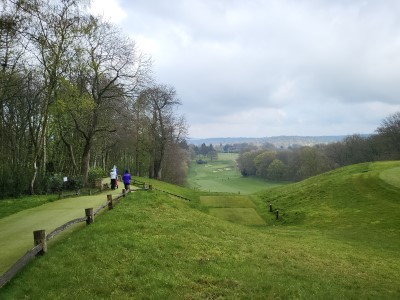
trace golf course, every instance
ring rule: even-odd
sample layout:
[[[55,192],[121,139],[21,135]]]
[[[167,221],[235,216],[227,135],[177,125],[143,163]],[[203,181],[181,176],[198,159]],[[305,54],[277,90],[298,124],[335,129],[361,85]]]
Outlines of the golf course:
[[[36,258],[0,290],[0,299],[262,299],[400,299],[400,162],[396,161],[357,164],[341,168],[295,183],[271,183],[241,178],[228,157],[221,157],[218,161],[205,165],[197,165],[191,170],[188,187],[181,187],[154,180],[141,178],[153,186],[154,190],[133,192],[120,201],[113,209],[98,216],[93,224],[72,230],[54,241],[49,247],[47,254]],[[1,232],[11,232],[1,236],[2,256],[12,254],[17,248],[20,253],[32,246],[32,230],[57,226],[50,216],[58,212],[67,219],[75,217],[70,209],[80,206],[76,213],[78,217],[82,216],[84,207],[104,203],[105,194],[97,196],[83,197],[58,200],[0,218]],[[26,228],[27,248],[16,245],[13,251],[11,237],[31,218],[36,219],[34,228]],[[191,200],[184,200],[172,195],[179,195]]]
[[[280,185],[285,183],[266,181],[266,180],[254,177],[243,177],[238,170],[236,160],[239,156],[238,153],[218,153],[218,160],[209,161],[205,164],[197,164],[193,161],[190,168],[189,173],[188,183],[190,187],[198,190],[212,192],[223,192],[245,194],[251,194],[255,192],[267,189],[271,187]]]

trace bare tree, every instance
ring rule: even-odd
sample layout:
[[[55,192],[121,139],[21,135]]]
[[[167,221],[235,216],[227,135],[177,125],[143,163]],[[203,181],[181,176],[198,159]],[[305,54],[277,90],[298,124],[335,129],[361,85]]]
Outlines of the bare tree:
[[[400,112],[396,112],[388,117],[382,121],[381,126],[376,129],[377,133],[386,141],[387,151],[389,151],[391,155],[390,155],[392,159],[400,159]]]
[[[77,34],[76,27],[79,23],[81,9],[80,4],[85,1],[68,1],[14,1],[21,9],[30,21],[31,26],[21,33],[29,40],[28,48],[31,57],[26,57],[26,61],[31,61],[31,68],[36,69],[40,71],[42,91],[40,96],[35,98],[40,101],[37,106],[39,109],[35,111],[35,121],[30,123],[31,133],[33,140],[33,157],[32,162],[33,170],[33,174],[30,186],[31,193],[34,193],[34,186],[38,172],[40,158],[42,162],[42,169],[44,174],[47,159],[46,138],[48,134],[48,129],[50,113],[50,108],[55,102],[58,96],[58,89],[60,81],[68,71],[73,53],[70,51]]]
[[[140,53],[133,41],[120,35],[117,29],[110,24],[93,17],[89,17],[81,31],[83,35],[79,40],[79,44],[75,44],[76,58],[77,56],[76,68],[74,81],[79,91],[79,99],[83,102],[70,106],[69,112],[74,122],[76,131],[80,134],[84,141],[81,163],[81,173],[85,184],[87,180],[91,152],[96,135],[100,133],[111,135],[115,133],[119,117],[128,107],[128,102],[134,99],[139,90],[148,80],[151,63],[149,59]]]
[[[158,85],[144,90],[141,95],[147,105],[147,117],[150,128],[149,132],[150,134],[150,145],[152,153],[151,158],[151,162],[149,168],[149,175],[151,178],[162,179],[162,164],[167,146],[173,136],[174,129],[175,129],[173,108],[181,103],[176,96],[176,92],[174,88],[163,85]]]

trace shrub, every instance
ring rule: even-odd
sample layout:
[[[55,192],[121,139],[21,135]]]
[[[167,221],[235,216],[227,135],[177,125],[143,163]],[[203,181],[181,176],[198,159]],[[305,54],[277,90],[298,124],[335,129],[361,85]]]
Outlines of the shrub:
[[[77,177],[68,178],[68,181],[64,182],[63,185],[63,189],[70,190],[74,190],[76,191],[83,187],[82,178],[81,176],[75,176]]]
[[[89,170],[88,177],[88,182],[89,186],[94,187],[95,187],[95,183],[96,179],[105,177],[107,176],[104,171],[101,167],[95,167],[97,168],[92,168]]]
[[[60,174],[53,174],[49,176],[44,178],[45,183],[47,192],[55,193],[59,191],[63,188],[63,176]]]
[[[207,161],[200,159],[195,161],[197,162],[195,163],[200,164],[207,164]]]

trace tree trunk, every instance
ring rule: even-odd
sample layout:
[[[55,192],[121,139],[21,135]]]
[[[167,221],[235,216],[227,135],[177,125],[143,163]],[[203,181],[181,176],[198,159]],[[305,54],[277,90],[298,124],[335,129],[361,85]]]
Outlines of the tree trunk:
[[[61,133],[60,135],[62,140],[66,146],[68,150],[69,155],[72,163],[73,169],[73,174],[76,174],[77,168],[78,170],[75,158],[73,149],[72,144],[68,143],[67,141]]]
[[[34,185],[37,175],[37,164],[36,159],[33,164],[34,172],[33,176],[30,183],[30,194],[33,195],[34,193]]]
[[[82,156],[81,170],[82,180],[83,185],[86,186],[88,182],[88,177],[90,158],[91,144],[91,139],[87,139],[85,145]]]

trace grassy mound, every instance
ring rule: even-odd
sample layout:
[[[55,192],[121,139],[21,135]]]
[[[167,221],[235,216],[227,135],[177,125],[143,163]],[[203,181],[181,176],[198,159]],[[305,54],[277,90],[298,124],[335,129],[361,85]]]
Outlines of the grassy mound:
[[[307,180],[281,188],[277,188],[258,194],[264,204],[272,203],[274,208],[279,210],[282,217],[280,224],[295,226],[299,228],[311,228],[322,230],[327,234],[338,239],[366,244],[380,248],[388,248],[398,251],[400,247],[400,188],[388,183],[388,179],[382,180],[382,173],[387,178],[393,178],[393,170],[398,170],[400,162],[382,162],[378,163],[364,163],[343,168],[311,178]]]
[[[0,290],[0,299],[167,299],[386,299],[399,299],[400,289],[399,200],[400,189],[380,179],[380,173],[387,169],[399,167],[399,163],[391,162],[379,164],[364,164],[345,168],[298,183],[280,188],[275,188],[252,199],[256,209],[270,225],[251,227],[221,220],[195,208],[202,206],[200,199],[188,190],[182,189],[183,193],[194,198],[191,202],[180,200],[157,191],[135,192],[125,198],[112,210],[97,218],[93,224],[73,233],[67,238],[58,240],[46,255],[32,262],[10,283]],[[282,219],[277,222],[266,207],[270,202],[282,212]],[[230,203],[225,199],[220,202]]]

